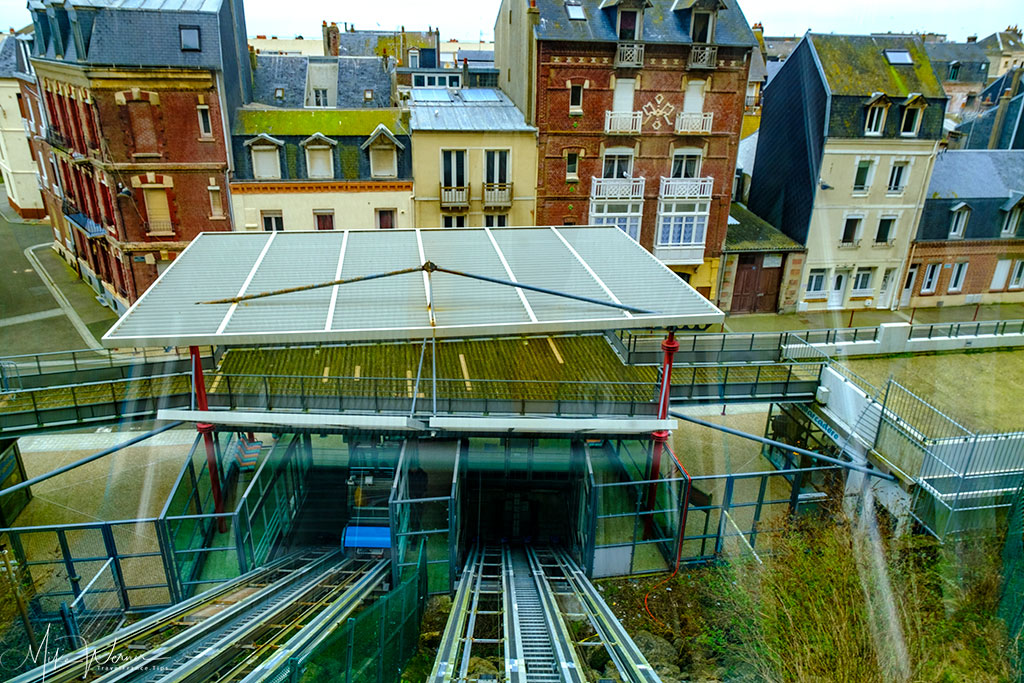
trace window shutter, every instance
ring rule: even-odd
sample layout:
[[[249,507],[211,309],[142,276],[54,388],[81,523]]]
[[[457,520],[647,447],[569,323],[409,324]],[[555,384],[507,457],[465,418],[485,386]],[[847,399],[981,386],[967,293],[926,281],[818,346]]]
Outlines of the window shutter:
[[[331,148],[308,148],[307,152],[308,154],[309,166],[308,173],[310,178],[329,178],[333,177],[332,160]]]
[[[686,93],[685,92],[683,111],[685,113],[702,113],[704,110],[704,95],[705,81],[701,80],[692,80],[687,82]]]
[[[254,177],[258,179],[268,179],[279,178],[278,161],[278,151],[276,147],[253,147],[252,152]]]
[[[397,175],[396,166],[396,154],[394,149],[390,147],[370,148],[370,157],[373,177],[392,177]]]
[[[135,146],[136,153],[153,153],[157,151],[157,141],[151,106],[147,101],[133,101],[128,103],[128,109]]]
[[[1010,268],[1011,260],[1007,259],[1008,260],[998,260],[990,287],[991,290],[1001,290],[1005,288]]]

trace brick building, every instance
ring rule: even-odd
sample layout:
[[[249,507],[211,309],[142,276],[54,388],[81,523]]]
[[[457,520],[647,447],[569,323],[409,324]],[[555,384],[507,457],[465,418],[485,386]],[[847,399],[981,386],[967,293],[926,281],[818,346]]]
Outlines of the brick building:
[[[632,236],[706,296],[713,299],[729,213],[735,159],[742,122],[751,54],[757,43],[738,5],[714,0],[503,0],[495,26],[495,61],[501,87],[539,131],[537,224],[615,224]]]
[[[908,272],[901,295],[901,307],[944,306],[984,303],[1024,302],[1024,150],[963,150],[944,152],[937,157],[922,214],[910,255]]]
[[[122,313],[200,231],[231,230],[228,193],[229,147],[226,142],[231,113],[249,98],[250,80],[243,11],[238,0],[205,0],[201,2],[142,0],[129,9],[116,0],[31,0],[35,36],[31,59],[47,124],[36,143],[43,162],[43,193],[55,231],[55,246],[112,309]]]

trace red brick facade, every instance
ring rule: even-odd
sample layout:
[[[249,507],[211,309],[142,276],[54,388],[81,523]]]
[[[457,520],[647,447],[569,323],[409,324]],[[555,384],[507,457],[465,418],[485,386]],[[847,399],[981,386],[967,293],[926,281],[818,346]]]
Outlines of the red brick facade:
[[[917,242],[911,256],[911,267],[917,266],[910,306],[961,305],[967,303],[1007,303],[1024,301],[1024,283],[1015,286],[1014,275],[1018,270],[1018,264],[1024,262],[1024,239],[1001,239],[995,240],[964,242]],[[960,291],[949,291],[955,263],[968,263]],[[932,292],[922,292],[926,282],[926,270],[929,264],[939,264]],[[999,261],[1009,262],[1004,267],[1006,275],[1001,284],[993,281]],[[971,301],[966,300],[968,296],[972,297]]]

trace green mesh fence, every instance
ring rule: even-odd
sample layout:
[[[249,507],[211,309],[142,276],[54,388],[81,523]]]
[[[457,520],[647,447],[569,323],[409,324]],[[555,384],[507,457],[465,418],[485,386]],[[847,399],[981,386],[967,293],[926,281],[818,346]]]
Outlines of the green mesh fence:
[[[347,683],[394,683],[399,680],[403,668],[415,651],[418,643],[420,624],[427,595],[427,566],[425,549],[421,543],[418,562],[406,575],[396,588],[370,605],[335,631],[309,658],[299,679],[303,683],[316,683],[322,681],[333,681]]]
[[[1019,490],[1008,520],[1007,538],[1003,553],[1003,586],[998,615],[1007,623],[1008,634],[1018,671],[1024,673],[1024,486]],[[1024,675],[1019,680],[1024,681]]]

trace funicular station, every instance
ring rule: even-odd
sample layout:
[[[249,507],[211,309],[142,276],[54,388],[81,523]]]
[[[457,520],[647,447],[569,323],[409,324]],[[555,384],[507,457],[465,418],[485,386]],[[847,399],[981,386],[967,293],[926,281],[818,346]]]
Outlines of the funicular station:
[[[21,675],[16,681],[395,680],[417,639],[425,597],[450,594],[454,601],[430,677],[434,681],[497,678],[510,681],[659,680],[591,579],[676,570],[682,563],[712,560],[733,544],[753,553],[775,518],[807,509],[863,481],[894,486],[895,496],[948,528],[960,508],[1001,507],[1020,478],[1009,456],[1020,441],[1000,442],[983,470],[951,469],[930,479],[936,492],[923,504],[899,481],[904,474],[875,449],[889,426],[904,422],[892,451],[918,449],[935,459],[924,435],[806,339],[738,340],[700,333],[724,315],[616,227],[535,228],[202,234],[103,338],[108,356],[76,358],[74,369],[16,366],[19,387],[4,394],[0,412],[5,437],[88,424],[157,419],[159,426],[124,445],[194,425],[196,437],[158,518],[3,531],[35,592],[27,608],[84,648]],[[671,438],[681,421],[760,442],[768,471],[690,476],[686,443]],[[681,406],[772,403],[764,436],[737,432],[678,411]],[[12,496],[81,463],[0,490]],[[42,539],[59,547],[56,559],[31,552]],[[494,663],[495,674],[473,668],[482,658]],[[90,652],[107,651],[102,667]]]

